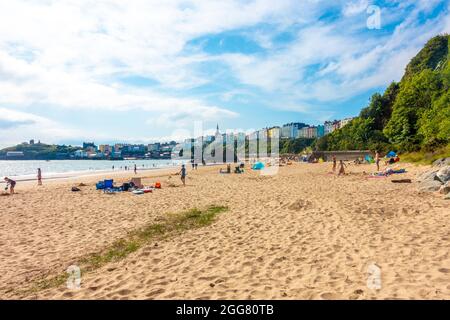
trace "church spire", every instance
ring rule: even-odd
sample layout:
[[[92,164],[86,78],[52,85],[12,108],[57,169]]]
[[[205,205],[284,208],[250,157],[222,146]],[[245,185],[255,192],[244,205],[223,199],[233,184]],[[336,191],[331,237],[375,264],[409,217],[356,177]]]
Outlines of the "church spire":
[[[219,129],[219,125],[217,123],[216,132],[216,136],[220,135]]]

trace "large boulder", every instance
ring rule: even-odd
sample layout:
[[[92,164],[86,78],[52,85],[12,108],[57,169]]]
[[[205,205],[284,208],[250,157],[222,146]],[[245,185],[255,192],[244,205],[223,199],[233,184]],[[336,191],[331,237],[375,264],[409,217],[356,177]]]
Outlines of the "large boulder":
[[[426,180],[422,182],[421,182],[419,187],[419,191],[424,192],[432,192],[439,191],[442,185],[443,185],[440,181],[436,180]]]
[[[442,184],[439,190],[439,191],[441,194],[445,194],[446,195],[450,193],[450,181],[447,181],[443,186]]]
[[[429,181],[438,180],[440,181],[438,177],[437,176],[437,172],[440,170],[434,170],[430,171],[427,171],[419,175],[417,179],[420,182]]]
[[[444,166],[450,166],[450,158],[442,158],[440,159],[439,159],[434,162],[433,161],[433,166],[441,167]]]
[[[445,183],[449,181],[450,181],[450,166],[444,166],[446,167],[442,167],[436,174],[437,178],[442,182]]]

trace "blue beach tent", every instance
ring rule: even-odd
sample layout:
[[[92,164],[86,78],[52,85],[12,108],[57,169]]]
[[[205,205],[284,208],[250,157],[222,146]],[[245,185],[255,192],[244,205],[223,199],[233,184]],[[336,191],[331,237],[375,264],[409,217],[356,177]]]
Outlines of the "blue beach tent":
[[[394,151],[390,151],[386,156],[388,158],[393,158],[397,156],[397,155]]]
[[[264,169],[265,166],[264,165],[262,162],[258,162],[254,164],[252,168],[254,170],[260,170]]]

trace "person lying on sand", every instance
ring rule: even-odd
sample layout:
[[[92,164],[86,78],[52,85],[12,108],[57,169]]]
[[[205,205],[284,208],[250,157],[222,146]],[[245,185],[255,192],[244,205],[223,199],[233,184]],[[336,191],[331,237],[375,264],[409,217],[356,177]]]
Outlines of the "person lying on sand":
[[[338,175],[345,175],[345,168],[346,166],[344,162],[342,161],[344,160],[340,160],[339,167],[339,171]]]
[[[5,190],[8,190],[8,188],[10,189],[10,193],[11,195],[14,194],[14,190],[16,183],[17,182],[13,180],[8,178],[9,177],[5,177],[4,180],[5,180],[7,184],[6,185]]]
[[[226,170],[220,169],[220,173],[223,174],[230,174],[231,172],[231,165],[229,164],[228,163],[227,168]]]

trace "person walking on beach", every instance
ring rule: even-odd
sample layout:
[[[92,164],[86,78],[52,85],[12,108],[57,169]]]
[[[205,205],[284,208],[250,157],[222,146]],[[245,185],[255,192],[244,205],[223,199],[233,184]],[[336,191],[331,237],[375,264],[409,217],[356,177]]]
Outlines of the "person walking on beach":
[[[38,186],[42,186],[42,172],[40,168],[38,168],[37,176],[38,182]]]
[[[14,190],[16,183],[17,182],[13,180],[8,178],[9,177],[5,177],[4,179],[6,182],[7,183],[6,186],[5,190],[8,190],[8,188],[10,189],[10,193],[11,195],[14,194]]]
[[[339,168],[339,172],[338,175],[345,175],[345,168],[346,166],[344,162],[342,161],[344,160],[340,160]]]
[[[183,184],[183,186],[185,186],[186,170],[186,168],[184,164],[183,164],[179,173],[181,176],[181,180]]]
[[[375,151],[375,160],[377,168],[377,171],[380,171],[380,156],[378,152],[379,151]]]
[[[135,163],[134,168],[134,174],[137,174],[137,166]]]
[[[336,157],[334,154],[332,158],[333,164],[333,166],[332,170],[334,174],[336,172],[337,162]]]

